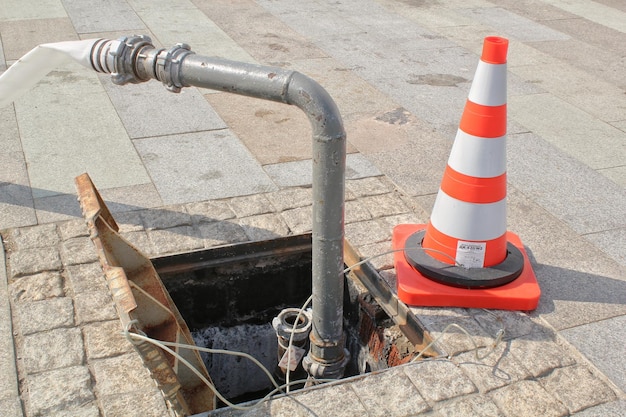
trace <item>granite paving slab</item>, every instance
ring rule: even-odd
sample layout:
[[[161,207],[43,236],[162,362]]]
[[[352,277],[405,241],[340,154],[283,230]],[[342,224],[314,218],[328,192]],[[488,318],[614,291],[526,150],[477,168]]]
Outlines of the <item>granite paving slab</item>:
[[[62,0],[64,6],[75,28],[78,33],[103,32],[107,31],[126,30],[131,31],[145,29],[145,25],[130,6],[126,0],[109,0],[103,3],[87,4],[80,0]]]
[[[11,20],[41,19],[44,18],[60,18],[67,17],[67,15],[61,0],[45,0],[34,2],[25,2],[21,0],[5,0],[0,5],[0,20],[6,21]]]

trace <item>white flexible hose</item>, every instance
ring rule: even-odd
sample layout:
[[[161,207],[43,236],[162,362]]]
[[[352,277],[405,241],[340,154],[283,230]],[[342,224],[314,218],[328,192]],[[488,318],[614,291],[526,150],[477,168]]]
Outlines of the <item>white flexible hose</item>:
[[[90,60],[90,54],[92,47],[99,39],[85,40],[43,44],[37,46],[17,61],[0,76],[0,108],[4,107],[14,101],[40,81],[43,77],[55,68],[64,63],[72,60],[88,68],[93,69]]]

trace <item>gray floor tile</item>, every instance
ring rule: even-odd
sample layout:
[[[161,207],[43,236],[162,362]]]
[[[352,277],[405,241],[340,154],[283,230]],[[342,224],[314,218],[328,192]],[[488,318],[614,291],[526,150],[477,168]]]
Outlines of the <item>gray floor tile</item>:
[[[585,235],[584,238],[603,250],[607,255],[614,259],[619,263],[626,267],[626,228],[621,228]]]
[[[302,186],[310,185],[312,182],[312,160],[297,161],[270,165],[265,165],[263,168],[276,184],[281,187]],[[356,153],[354,154],[348,154],[346,158],[346,179],[357,179],[381,175],[380,171],[373,165],[361,154]]]
[[[26,93],[15,102],[16,113],[33,193],[35,198],[59,194],[74,193],[74,177],[87,171],[98,188],[111,188],[148,183],[150,180],[123,127],[95,73],[74,64],[67,64],[52,72],[30,91]]]
[[[86,3],[80,0],[61,0],[78,33],[100,32],[122,30],[145,29],[145,25],[130,6],[126,0],[110,0],[104,3]]]
[[[124,187],[107,189],[99,189],[101,195],[110,211],[113,213],[117,213],[138,210],[138,209],[158,207],[164,205],[155,187],[152,183]]]
[[[82,213],[76,194],[59,194],[40,198],[34,198],[34,204],[36,211],[37,219],[39,224],[82,218]]]
[[[508,177],[511,184],[541,205],[552,214],[566,223],[572,228],[581,234],[597,232],[626,226],[626,190],[602,175],[560,151],[550,144],[533,134],[512,135],[508,140]]]
[[[626,314],[616,317],[581,326],[575,327],[561,331],[560,334],[584,354],[591,362],[611,379],[621,390],[626,391],[626,363],[623,361],[626,356],[626,347],[624,343],[626,339]],[[626,292],[622,287],[622,302],[626,303]]]
[[[604,26],[606,26],[621,32],[626,32],[626,13],[617,10],[603,5],[603,4],[570,2],[562,0],[547,0],[546,2],[566,11]]]
[[[460,9],[459,12],[479,22],[496,29],[496,32],[503,36],[522,41],[539,41],[564,39],[568,39],[569,36],[534,21],[518,15],[502,8],[494,7],[483,7],[485,8],[464,9]]]
[[[27,226],[37,224],[37,218],[35,214],[33,198],[29,188],[20,185],[0,183],[0,229],[5,229],[10,228]]]
[[[66,41],[79,40],[70,20],[66,17],[63,18],[45,19],[35,19],[0,22],[0,31],[5,45],[5,57],[9,60],[17,60],[39,44]]]
[[[12,104],[0,109],[0,142],[2,145],[3,152],[21,152],[22,150],[18,127],[16,122],[14,106]],[[2,65],[2,52],[0,49],[0,69]]]
[[[277,189],[249,152],[229,130],[207,132],[155,138],[140,139],[133,141],[145,164],[164,203],[168,204],[183,203],[267,192]]]
[[[131,139],[219,129],[225,129],[226,125],[210,106],[199,91],[194,88],[186,88],[176,95],[167,91],[159,81],[152,81],[135,85],[120,86],[113,84],[109,76],[102,76],[101,80]]]
[[[22,0],[3,0],[0,4],[0,12],[1,20],[16,20],[35,19],[46,18],[67,17],[65,10],[60,0],[45,0],[34,2],[25,2]]]

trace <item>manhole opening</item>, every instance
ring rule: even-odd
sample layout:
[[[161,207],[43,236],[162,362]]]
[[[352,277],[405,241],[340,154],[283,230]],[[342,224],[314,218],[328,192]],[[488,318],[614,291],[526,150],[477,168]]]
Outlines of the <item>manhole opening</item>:
[[[311,235],[306,234],[260,242],[246,243],[153,259],[153,263],[172,298],[191,331],[195,342],[198,346],[249,353],[262,363],[279,381],[283,375],[278,367],[278,341],[271,321],[285,308],[300,308],[311,294]],[[350,278],[345,276],[344,295],[344,326],[346,337],[346,347],[352,357],[346,368],[344,378],[387,368],[407,362],[414,353],[414,346],[364,289]],[[216,387],[230,402],[237,403],[261,398],[273,388],[265,373],[249,360],[239,357],[202,353],[203,360]],[[291,382],[306,375],[300,367],[290,375]],[[286,319],[293,324],[297,316],[291,315]],[[300,318],[301,324],[307,319]]]

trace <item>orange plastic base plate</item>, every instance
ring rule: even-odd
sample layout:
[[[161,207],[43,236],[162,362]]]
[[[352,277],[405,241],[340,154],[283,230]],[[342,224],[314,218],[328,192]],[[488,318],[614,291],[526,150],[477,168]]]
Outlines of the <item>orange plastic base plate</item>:
[[[397,279],[397,289],[398,297],[406,304],[416,306],[439,306],[531,311],[537,307],[540,296],[540,289],[526,252],[520,239],[517,235],[511,232],[507,232],[507,240],[515,246],[522,252],[524,259],[524,267],[520,276],[508,284],[493,288],[483,289],[467,289],[454,287],[438,283],[424,276],[407,263],[403,251],[394,252],[394,256]],[[392,244],[394,250],[404,248],[407,238],[416,232],[426,228],[426,224],[402,224],[395,227],[393,231]]]

